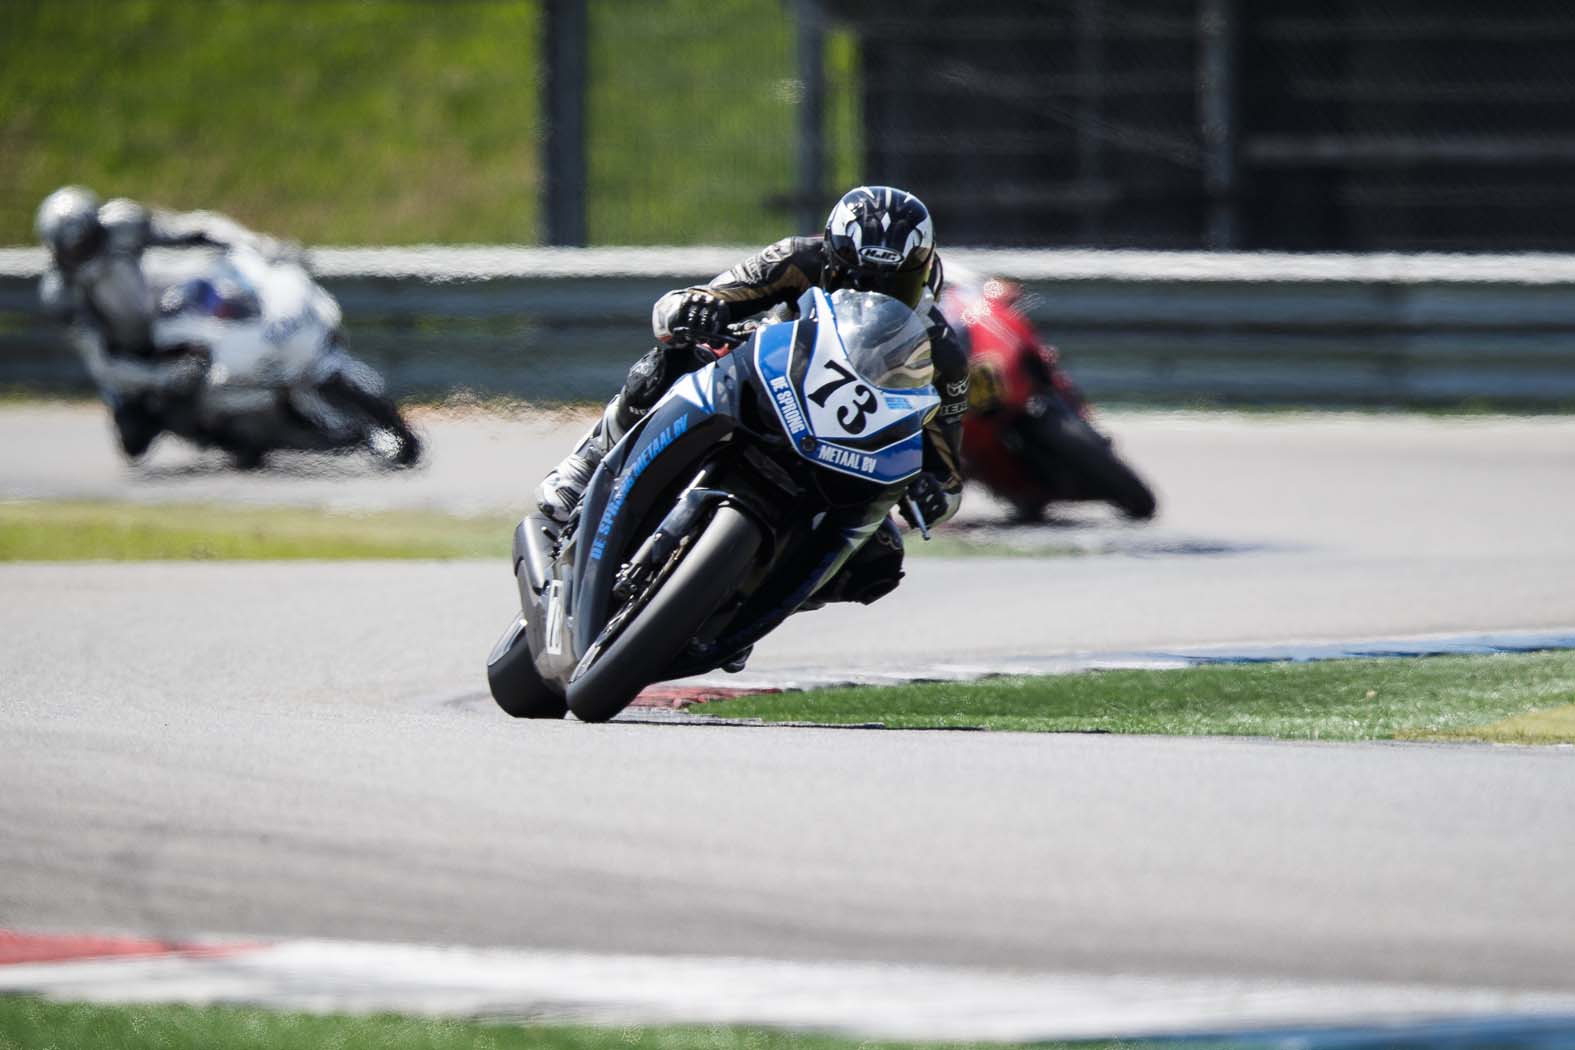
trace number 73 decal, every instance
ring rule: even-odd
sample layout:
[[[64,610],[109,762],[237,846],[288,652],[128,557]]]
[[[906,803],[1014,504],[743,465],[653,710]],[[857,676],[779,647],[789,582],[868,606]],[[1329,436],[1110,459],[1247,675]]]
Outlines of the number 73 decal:
[[[815,380],[819,384],[813,389],[807,391],[807,397],[818,408],[834,413],[835,422],[842,432],[851,435],[862,434],[868,425],[868,418],[876,409],[879,403],[875,392],[842,363],[830,358],[823,358]],[[828,428],[824,419],[816,418],[816,429],[824,433]],[[812,411],[812,416],[821,417],[825,413]]]

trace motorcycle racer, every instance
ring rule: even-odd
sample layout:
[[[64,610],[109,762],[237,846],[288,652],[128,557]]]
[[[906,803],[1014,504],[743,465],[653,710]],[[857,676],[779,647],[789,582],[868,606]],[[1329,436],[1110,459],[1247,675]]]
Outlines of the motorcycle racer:
[[[1111,504],[1132,520],[1148,520],[1156,512],[1157,500],[1145,481],[1115,452],[1113,441],[1096,427],[1089,403],[1061,364],[1058,351],[1041,340],[1029,316],[1022,286],[1004,278],[978,274],[953,266],[940,305],[963,342],[971,363],[970,409],[962,429],[964,462],[969,478],[1011,505],[1021,521],[1038,522],[1052,502],[1096,499]]]
[[[977,326],[996,339],[1028,348],[1033,352],[1024,355],[1023,360],[1038,388],[1053,391],[1081,416],[1088,419],[1089,408],[1086,398],[1061,364],[1059,351],[1039,338],[1021,303],[1025,292],[1020,284],[1002,276],[985,276],[960,267],[953,267],[938,303],[971,359],[972,329]],[[970,394],[972,407],[979,412],[991,396],[995,381],[989,376],[980,377],[975,367]]]
[[[955,514],[961,502],[961,422],[968,403],[968,356],[934,300],[943,282],[929,211],[915,195],[887,186],[861,186],[844,194],[833,209],[821,236],[789,236],[762,249],[705,285],[672,290],[653,306],[652,327],[659,344],[636,362],[596,426],[538,488],[536,497],[543,514],[561,524],[569,519],[604,453],[679,379],[716,359],[706,340],[723,334],[729,326],[769,311],[777,319],[790,319],[793,304],[811,287],[879,292],[901,301],[917,312],[928,328],[940,409],[926,427],[923,470],[909,486],[908,495],[927,525],[939,524]],[[815,597],[817,602],[852,601],[868,604],[893,590],[902,576],[903,541],[890,519]],[[918,525],[905,503],[898,505],[911,526]]]
[[[36,212],[35,232],[51,258],[40,284],[40,299],[47,314],[70,325],[69,338],[112,412],[122,450],[133,459],[141,456],[164,427],[161,418],[170,404],[188,395],[206,376],[209,361],[204,347],[179,354],[154,355],[151,334],[156,305],[142,268],[142,255],[149,246],[251,246],[273,259],[299,250],[254,232],[219,214],[202,211],[180,213],[151,208],[123,197],[103,202],[86,187],[65,186],[46,197]]]

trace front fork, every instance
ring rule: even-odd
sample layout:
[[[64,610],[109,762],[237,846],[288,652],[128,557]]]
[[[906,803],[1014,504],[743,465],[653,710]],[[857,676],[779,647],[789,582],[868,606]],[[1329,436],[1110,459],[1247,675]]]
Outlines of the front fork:
[[[623,601],[628,601],[641,591],[669,560],[680,545],[695,529],[705,511],[729,499],[730,493],[718,489],[699,487],[705,476],[703,471],[681,495],[673,508],[618,572],[612,588],[614,596]]]

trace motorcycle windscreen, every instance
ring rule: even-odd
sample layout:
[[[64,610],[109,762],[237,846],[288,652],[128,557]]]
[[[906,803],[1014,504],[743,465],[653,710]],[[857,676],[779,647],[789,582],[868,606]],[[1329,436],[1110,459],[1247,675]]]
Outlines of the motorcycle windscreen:
[[[839,290],[828,296],[837,321],[835,326],[854,371],[874,385],[884,388],[906,390],[924,390],[933,384],[933,365],[927,328],[914,311],[895,299],[879,293]]]
[[[882,485],[893,485],[914,476],[922,467],[923,427],[940,405],[932,386],[928,339],[921,321],[906,306],[878,293],[841,290],[829,297],[819,289],[811,289],[799,302],[800,321],[769,326],[756,333],[755,365],[781,424],[801,457],[818,466]]]
[[[234,279],[221,276],[217,278],[197,277],[166,289],[159,297],[158,313],[161,318],[169,318],[181,313],[190,313],[219,320],[233,321],[250,320],[261,316],[262,308],[254,291]]]

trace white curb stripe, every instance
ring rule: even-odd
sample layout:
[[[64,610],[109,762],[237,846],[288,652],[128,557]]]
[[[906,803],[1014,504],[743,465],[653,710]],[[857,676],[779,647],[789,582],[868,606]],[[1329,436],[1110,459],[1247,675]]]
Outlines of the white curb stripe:
[[[1575,1017],[1575,995],[1403,984],[1252,979],[1000,973],[959,969],[700,957],[671,957],[449,948],[318,940],[283,941],[226,955],[133,957],[0,967],[0,991],[41,995],[55,1000],[112,1003],[250,1004],[311,1012],[393,1012],[431,1016],[568,1020],[610,1024],[745,1024],[823,1029],[880,1038],[1014,1041],[1134,1036],[1270,1027],[1391,1023],[1486,1017]]]

